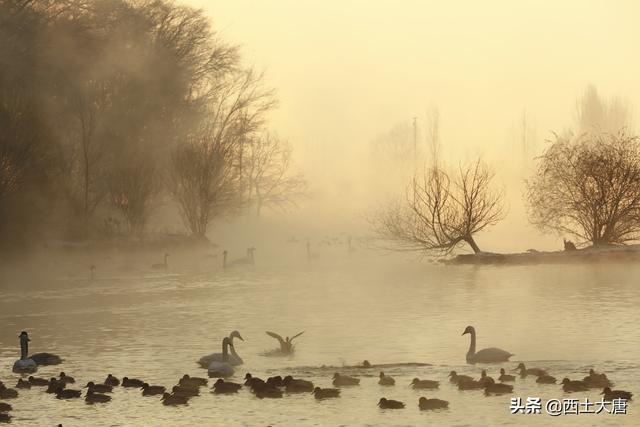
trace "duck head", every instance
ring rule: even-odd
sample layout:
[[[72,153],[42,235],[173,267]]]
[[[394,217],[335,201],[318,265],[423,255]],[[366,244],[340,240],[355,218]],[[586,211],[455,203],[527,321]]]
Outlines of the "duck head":
[[[424,397],[420,397],[419,400],[419,404],[423,404],[427,402],[427,401],[426,397],[422,396]]]
[[[420,381],[419,378],[414,378],[411,383],[411,384],[415,384],[419,382]]]
[[[610,387],[605,387],[601,393],[599,394],[606,394],[611,393],[611,391]]]
[[[380,399],[378,403],[378,407],[379,406],[387,402],[387,399],[383,397],[383,398]]]
[[[569,379],[565,377],[562,381],[562,384],[566,384],[570,382],[570,380]]]
[[[525,363],[519,363],[517,367],[513,370],[515,371],[518,370],[522,371],[526,370],[526,368],[524,364]]]
[[[340,376],[340,374],[338,373],[334,373],[333,378],[334,379],[338,379]]]
[[[386,375],[382,372],[380,372],[379,377],[382,378]]]
[[[448,376],[449,377],[453,377],[454,379],[457,375],[456,371],[451,371]]]
[[[248,380],[252,378],[252,375],[250,373],[246,373],[245,378],[245,380]]]
[[[476,331],[475,330],[473,326],[467,326],[462,334],[463,335],[468,334],[472,334]]]

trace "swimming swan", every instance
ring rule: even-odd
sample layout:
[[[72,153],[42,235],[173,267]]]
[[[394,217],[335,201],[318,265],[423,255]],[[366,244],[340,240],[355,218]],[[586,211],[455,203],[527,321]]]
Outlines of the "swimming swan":
[[[243,364],[243,360],[236,352],[233,343],[233,339],[237,338],[243,341],[244,340],[238,331],[234,329],[229,335],[230,345],[230,353],[228,357],[228,361],[231,365],[235,366]],[[223,362],[223,353],[213,353],[200,358],[198,364],[203,368],[208,368],[212,361]]]
[[[229,337],[225,337],[222,342],[222,361],[212,361],[208,368],[208,374],[210,378],[216,377],[220,377],[225,378],[234,375],[235,370],[228,360],[228,347],[232,347]]]
[[[469,333],[471,336],[471,340],[469,349],[466,355],[466,360],[468,364],[483,363],[507,362],[513,354],[498,348],[487,348],[476,352],[476,332],[474,326],[467,326],[462,335]]]
[[[13,366],[13,373],[33,373],[37,371],[37,363],[32,359],[28,357],[28,343],[30,340],[27,333],[23,330],[19,336],[21,347],[21,355],[20,359],[16,360]]]

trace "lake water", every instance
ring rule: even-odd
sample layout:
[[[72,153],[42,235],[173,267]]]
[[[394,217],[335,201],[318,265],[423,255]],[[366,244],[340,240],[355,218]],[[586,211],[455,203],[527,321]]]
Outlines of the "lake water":
[[[66,359],[62,366],[41,367],[37,376],[49,377],[63,370],[81,383],[103,380],[107,373],[144,379],[150,383],[171,386],[184,374],[207,376],[194,362],[201,356],[219,350],[222,337],[237,328],[247,341],[236,341],[236,349],[246,362],[238,368],[235,379],[240,381],[246,372],[261,376],[290,373],[313,381],[317,386],[330,387],[333,370],[360,375],[362,385],[343,389],[341,398],[318,402],[309,394],[290,395],[278,400],[258,400],[247,389],[229,397],[203,393],[181,408],[163,407],[157,397],[142,397],[139,390],[117,388],[110,404],[89,406],[81,400],[59,401],[39,388],[21,391],[18,399],[12,400],[14,425],[115,426],[133,425],[174,426],[208,425],[251,426],[433,425],[442,426],[555,425],[640,426],[640,404],[632,400],[625,415],[510,415],[509,403],[512,396],[549,398],[599,398],[599,390],[568,395],[557,385],[538,385],[533,377],[516,380],[513,395],[486,398],[481,391],[459,391],[446,380],[449,370],[479,377],[481,367],[464,363],[470,336],[460,336],[467,325],[474,325],[478,333],[478,348],[497,346],[516,354],[502,366],[510,370],[523,360],[531,367],[545,367],[558,378],[582,379],[591,367],[608,375],[617,388],[633,391],[640,399],[640,265],[456,267],[360,253],[353,256],[301,262],[264,262],[245,270],[193,267],[192,255],[173,256],[167,274],[141,268],[122,270],[125,259],[110,259],[98,265],[95,281],[87,280],[82,269],[35,282],[3,278],[0,293],[0,378],[11,387],[19,377],[10,370],[19,353],[18,333],[25,329],[31,334],[31,352],[52,351]],[[319,367],[353,365],[366,359],[373,363],[425,362],[432,365],[421,367],[400,366],[385,371],[396,378],[396,387],[382,387],[377,384],[378,369],[353,371]],[[264,333],[268,329],[288,336],[304,330],[292,359],[260,356],[278,344]],[[420,412],[416,406],[419,396],[449,400],[449,410]],[[440,390],[419,393],[407,386],[413,377],[441,380]],[[382,396],[406,402],[404,410],[381,410],[375,405]],[[497,378],[500,365],[488,366],[489,374]]]

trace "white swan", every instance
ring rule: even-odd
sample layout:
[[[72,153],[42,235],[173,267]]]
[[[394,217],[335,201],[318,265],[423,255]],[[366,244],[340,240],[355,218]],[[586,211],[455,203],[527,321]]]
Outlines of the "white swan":
[[[244,364],[242,358],[236,353],[233,341],[234,337],[244,341],[240,334],[236,329],[230,333],[229,337],[230,345],[230,353],[228,357],[228,363],[234,366],[240,365]],[[223,353],[213,353],[208,355],[201,357],[197,363],[203,368],[208,368],[212,361],[223,362]]]
[[[23,330],[19,336],[21,347],[21,358],[15,361],[13,368],[13,373],[33,373],[37,371],[37,363],[32,359],[28,357],[28,343],[30,340],[27,333]]]
[[[226,378],[234,375],[235,371],[234,367],[228,362],[228,347],[233,347],[230,341],[229,337],[225,337],[222,342],[222,361],[214,361],[209,365],[208,370],[208,376],[211,378]]]
[[[467,326],[462,335],[471,334],[471,340],[469,349],[466,355],[466,360],[468,364],[481,363],[486,363],[503,362],[508,361],[513,354],[498,348],[487,348],[476,352],[476,332],[474,326]]]

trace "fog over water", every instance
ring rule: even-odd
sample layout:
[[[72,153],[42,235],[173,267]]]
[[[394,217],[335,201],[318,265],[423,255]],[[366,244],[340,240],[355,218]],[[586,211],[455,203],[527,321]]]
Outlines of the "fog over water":
[[[62,371],[76,378],[75,390],[113,374],[171,388],[185,374],[209,379],[198,395],[179,407],[162,406],[159,396],[143,396],[139,388],[115,387],[110,403],[89,405],[81,399],[60,400],[36,386],[8,399],[13,426],[384,426],[640,426],[638,397],[628,403],[627,414],[538,415],[510,414],[510,397],[601,400],[602,387],[574,393],[562,391],[561,379],[581,380],[593,369],[606,374],[614,388],[640,394],[640,254],[637,237],[606,240],[602,246],[567,230],[546,234],[532,223],[526,195],[544,150],[570,132],[635,133],[640,119],[639,2],[627,1],[406,1],[184,0],[154,2],[107,0],[48,25],[57,2],[33,0],[38,36],[51,41],[51,52],[27,37],[28,19],[13,27],[0,17],[0,34],[17,34],[18,43],[0,41],[0,84],[0,381],[11,388],[31,374],[11,370],[20,354],[20,331],[29,331],[29,353],[51,352],[65,359],[61,365],[38,366],[37,377],[52,378]],[[486,165],[489,188],[482,196],[504,195],[503,210],[477,230],[452,236],[452,245],[418,250],[390,250],[376,239],[376,214],[411,193],[407,185],[422,174],[452,183],[474,165]],[[328,389],[335,371],[359,378],[360,385],[341,388],[339,399],[316,400],[311,393],[285,393],[282,399],[259,398],[248,386],[229,396],[211,393],[217,373],[198,366],[200,357],[223,350],[223,339],[236,329],[243,336],[232,343],[244,361],[226,381],[243,383],[246,372],[262,378],[291,375]],[[280,155],[271,175],[293,177],[288,190],[263,203],[252,174],[263,143]],[[513,392],[487,397],[482,390],[461,391],[449,379],[450,370],[479,379],[482,369],[497,380],[502,367],[515,376]],[[476,328],[478,350],[494,346],[512,353],[509,361],[495,360],[487,365],[467,363],[470,324]],[[517,363],[548,370],[558,384],[540,384],[516,374]],[[26,59],[61,67],[20,78],[32,62],[8,60],[25,42]],[[185,27],[204,43],[190,50],[169,36],[187,15]],[[24,137],[39,155],[21,165],[7,148]],[[280,343],[264,332],[296,337],[294,354],[274,358]],[[420,396],[448,400],[448,410],[419,411]],[[244,83],[257,97],[236,110],[229,105]],[[414,378],[440,381],[436,390],[415,390],[409,385]],[[377,408],[380,397],[403,401],[407,407],[398,411]],[[393,388],[377,384],[380,370],[396,379]],[[6,88],[13,78],[25,84],[16,94]],[[446,179],[429,169],[434,164],[450,171]],[[20,117],[37,118],[31,129]],[[43,87],[31,93],[31,77]],[[10,0],[0,0],[0,12],[7,10]],[[232,119],[218,121],[220,110]],[[203,16],[179,5],[201,9]],[[66,87],[68,74],[78,77]],[[210,195],[209,206],[197,205]]]

